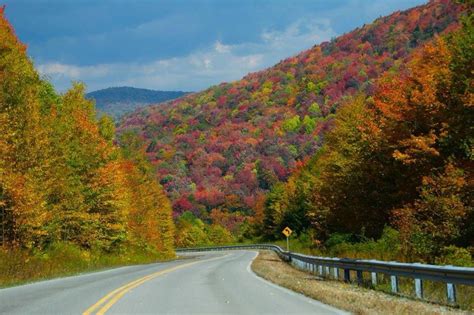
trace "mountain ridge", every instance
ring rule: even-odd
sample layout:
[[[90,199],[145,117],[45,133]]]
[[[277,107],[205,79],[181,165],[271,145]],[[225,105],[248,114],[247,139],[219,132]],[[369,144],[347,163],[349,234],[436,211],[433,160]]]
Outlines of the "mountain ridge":
[[[176,91],[165,91],[148,89],[125,86],[119,87],[111,87],[94,91],[87,93],[86,97],[96,101],[96,106],[98,111],[106,113],[117,119],[126,113],[133,111],[138,108],[152,104],[160,103],[183,96],[190,92]]]

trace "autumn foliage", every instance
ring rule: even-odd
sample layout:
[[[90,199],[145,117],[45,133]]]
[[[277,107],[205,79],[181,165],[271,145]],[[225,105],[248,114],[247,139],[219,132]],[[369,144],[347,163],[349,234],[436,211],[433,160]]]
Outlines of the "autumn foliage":
[[[1,241],[5,246],[32,249],[67,243],[86,249],[115,252],[132,245],[172,256],[173,242],[179,247],[232,243],[246,239],[273,240],[281,238],[281,230],[289,225],[300,240],[322,253],[339,255],[342,247],[360,249],[357,244],[370,244],[383,258],[452,263],[451,257],[462,257],[465,265],[471,263],[470,248],[474,247],[473,173],[473,26],[471,1],[432,0],[425,5],[384,17],[337,38],[313,47],[264,71],[249,74],[239,81],[221,84],[176,100],[138,110],[126,116],[120,123],[116,135],[112,121],[106,117],[97,118],[93,104],[84,98],[84,87],[77,83],[66,93],[58,95],[47,82],[39,77],[3,15],[0,21],[0,202]]]
[[[360,93],[373,94],[375,87],[374,81],[385,71],[396,72],[416,47],[432,39],[434,35],[452,30],[462,7],[446,0],[439,0],[402,12],[396,12],[328,42],[323,43],[287,59],[264,71],[249,74],[239,81],[221,84],[176,100],[139,110],[125,117],[120,124],[118,131],[135,130],[147,146],[147,156],[157,168],[161,183],[172,201],[175,214],[180,215],[187,210],[204,219],[214,208],[252,216],[259,201],[257,196],[264,194],[277,182],[286,180],[299,163],[315,153],[322,145],[324,132],[329,129],[336,110],[350,97]]]
[[[119,133],[134,130],[145,144],[147,157],[156,167],[163,186],[171,200],[178,228],[177,244],[207,244],[209,227],[217,224],[231,232],[235,239],[254,237],[272,240],[281,238],[281,230],[288,225],[311,246],[322,251],[343,240],[353,242],[371,240],[396,244],[397,259],[434,261],[450,246],[472,247],[472,196],[468,193],[472,188],[472,106],[472,35],[466,14],[470,5],[448,0],[433,0],[424,5],[390,15],[282,61],[272,68],[245,76],[242,80],[218,85],[173,101],[139,110],[125,117],[118,128]]]
[[[144,157],[141,147],[133,147],[133,141],[123,137],[123,148],[119,148],[114,142],[115,135],[114,124],[108,117],[97,118],[93,103],[84,98],[84,85],[74,84],[70,90],[61,95],[57,94],[49,83],[39,77],[26,53],[25,46],[18,41],[1,8],[0,13],[0,244],[5,248],[41,251],[61,243],[72,244],[82,249],[105,253],[118,252],[131,247],[142,248],[163,257],[173,257],[173,241],[174,231],[170,203],[156,179],[156,174]]]
[[[442,256],[454,250],[469,258],[469,251],[465,249],[474,246],[473,203],[473,125],[474,119],[473,96],[473,37],[474,32],[472,10],[467,10],[461,19],[462,25],[459,29],[434,39],[418,48],[411,54],[404,65],[400,65],[396,71],[388,71],[374,82],[374,93],[370,95],[363,93],[347,99],[336,114],[332,128],[326,135],[323,147],[303,167],[292,174],[286,183],[273,186],[267,198],[264,235],[269,238],[277,237],[281,228],[290,224],[298,230],[310,234],[315,247],[330,246],[347,235],[347,240],[374,239],[387,236],[396,241],[392,251],[400,251],[397,259],[450,263]]]

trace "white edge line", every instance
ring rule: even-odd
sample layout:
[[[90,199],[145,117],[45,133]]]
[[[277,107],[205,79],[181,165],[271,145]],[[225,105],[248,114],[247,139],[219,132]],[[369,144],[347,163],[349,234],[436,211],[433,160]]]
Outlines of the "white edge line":
[[[273,283],[257,275],[251,268],[252,263],[259,254],[259,252],[253,251],[255,255],[251,260],[247,266],[246,270],[256,278],[266,284],[272,287],[284,292],[288,294],[299,298],[307,302],[320,307],[337,314],[351,314],[351,313],[341,310],[329,305],[323,303],[319,301],[306,296],[302,294],[280,286]]]

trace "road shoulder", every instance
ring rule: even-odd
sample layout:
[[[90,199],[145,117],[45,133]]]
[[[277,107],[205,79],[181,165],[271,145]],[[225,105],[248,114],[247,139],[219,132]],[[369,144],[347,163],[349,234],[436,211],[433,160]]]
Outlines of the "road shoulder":
[[[254,272],[261,277],[273,283],[312,298],[326,304],[331,305],[337,308],[358,314],[458,314],[468,314],[468,313],[445,307],[399,297],[392,296],[384,293],[358,287],[340,282],[319,280],[307,273],[296,269],[284,262],[272,251],[260,251],[259,255],[253,262],[251,267]]]

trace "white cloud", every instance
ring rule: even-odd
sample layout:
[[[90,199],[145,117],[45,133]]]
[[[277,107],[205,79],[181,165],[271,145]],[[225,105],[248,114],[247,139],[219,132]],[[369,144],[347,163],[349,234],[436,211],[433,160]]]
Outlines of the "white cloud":
[[[49,77],[60,90],[65,90],[71,80],[80,80],[86,83],[91,90],[112,86],[127,85],[156,89],[197,91],[221,82],[237,80],[248,73],[263,69],[314,45],[330,38],[336,35],[328,20],[314,19],[302,19],[295,22],[282,31],[272,30],[265,30],[260,34],[261,41],[236,44],[227,44],[218,40],[211,46],[201,50],[195,51],[186,56],[158,60],[146,63],[124,63],[102,64],[91,66],[82,66],[63,64],[55,62],[43,64],[38,67],[40,73]]]
[[[215,45],[214,46],[216,51],[220,53],[229,53],[231,51],[231,47],[232,46],[223,44],[219,41],[216,41]]]
[[[261,35],[263,42],[274,48],[283,50],[289,46],[295,45],[299,46],[303,45],[307,45],[311,46],[322,41],[327,40],[337,34],[331,29],[330,22],[328,19],[301,19],[289,25],[283,32],[273,31],[264,31]]]
[[[103,77],[109,74],[110,71],[112,70],[110,65],[83,66],[83,67],[58,63],[46,63],[38,66],[38,71],[42,74],[53,77],[66,78],[73,80],[78,80],[84,78]]]
[[[48,63],[50,64],[39,65],[38,68],[39,72],[43,74],[55,76],[67,77],[72,78],[77,78],[80,76],[81,68],[76,66],[68,65],[57,63]]]

